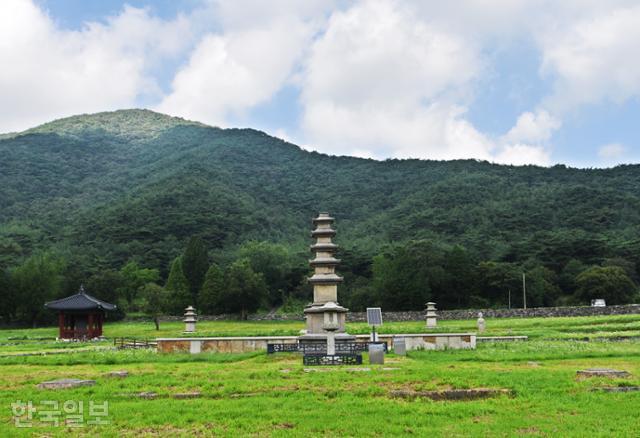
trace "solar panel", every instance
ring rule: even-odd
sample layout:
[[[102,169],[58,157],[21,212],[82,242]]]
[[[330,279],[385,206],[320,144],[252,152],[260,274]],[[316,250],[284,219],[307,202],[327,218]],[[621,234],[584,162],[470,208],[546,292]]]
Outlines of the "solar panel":
[[[367,308],[367,321],[370,326],[381,326],[382,324],[382,317],[381,308],[377,307],[375,308]]]

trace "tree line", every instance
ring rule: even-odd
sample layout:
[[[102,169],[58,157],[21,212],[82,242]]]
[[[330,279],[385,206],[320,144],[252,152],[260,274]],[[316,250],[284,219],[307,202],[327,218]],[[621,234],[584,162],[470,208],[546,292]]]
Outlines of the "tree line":
[[[157,321],[161,314],[181,315],[187,306],[194,305],[201,314],[235,313],[243,320],[252,312],[278,309],[283,312],[300,312],[312,298],[312,290],[305,279],[311,273],[306,255],[284,245],[265,241],[248,241],[234,250],[223,253],[210,251],[201,237],[192,237],[184,249],[167,267],[168,274],[163,279],[160,267],[144,267],[132,260],[116,270],[106,269],[87,274],[79,271],[61,255],[51,252],[35,254],[16,267],[0,270],[0,316],[2,323],[33,324],[52,323],[54,315],[43,307],[44,302],[75,293],[82,282],[89,294],[118,305],[118,311],[109,317],[117,318],[129,313],[143,313]],[[527,305],[531,307],[566,305],[588,305],[591,299],[602,298],[609,304],[627,304],[639,299],[639,278],[636,264],[622,257],[605,257],[595,261],[580,255],[566,259],[529,259],[523,262],[500,260],[485,260],[460,245],[449,246],[428,240],[414,240],[388,245],[372,257],[354,247],[339,251],[342,262],[338,269],[345,279],[339,290],[339,302],[356,312],[371,306],[380,306],[386,311],[423,309],[426,301],[436,301],[440,309],[522,307],[524,298],[522,292],[523,273],[526,277]]]

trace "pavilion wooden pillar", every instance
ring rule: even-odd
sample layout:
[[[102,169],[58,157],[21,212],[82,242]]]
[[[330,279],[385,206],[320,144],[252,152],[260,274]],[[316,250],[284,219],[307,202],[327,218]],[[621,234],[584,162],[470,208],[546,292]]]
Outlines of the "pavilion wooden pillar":
[[[90,312],[87,316],[87,332],[86,336],[89,338],[93,338],[94,336],[94,314]]]
[[[103,325],[104,313],[101,312],[99,315],[99,331],[98,336],[102,336],[103,329]]]
[[[59,314],[58,320],[59,326],[59,338],[64,338],[65,326],[65,317],[64,312],[60,311]]]

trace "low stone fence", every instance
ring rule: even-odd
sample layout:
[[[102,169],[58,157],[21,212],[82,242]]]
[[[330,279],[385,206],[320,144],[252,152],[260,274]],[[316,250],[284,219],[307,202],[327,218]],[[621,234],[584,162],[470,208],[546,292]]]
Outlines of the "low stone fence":
[[[268,343],[274,343],[285,344],[289,343],[296,344],[298,339],[296,336],[260,336],[256,337],[210,337],[160,338],[156,339],[158,352],[163,353],[188,353],[195,354],[203,352],[228,353],[239,353],[263,350],[266,351]]]
[[[640,305],[636,304],[631,305],[615,305],[604,307],[578,306],[556,307],[546,307],[522,309],[523,308],[511,309],[476,309],[442,310],[437,311],[438,319],[445,320],[455,320],[476,319],[481,311],[485,318],[517,318],[540,317],[569,317],[586,316],[607,315],[640,314]],[[412,321],[425,319],[425,311],[408,311],[406,312],[383,312],[383,320],[388,321]],[[347,321],[352,322],[366,322],[366,312],[352,312],[347,315]]]
[[[484,317],[493,318],[555,317],[565,317],[607,315],[640,314],[640,304],[632,304],[630,305],[615,305],[604,307],[578,306],[568,307],[548,307],[521,309],[472,309],[450,310],[437,310],[438,319],[445,320],[453,320],[476,319],[479,312],[483,312]],[[383,320],[400,322],[421,320],[425,319],[425,311],[405,311],[403,312],[383,312]],[[297,314],[259,314],[249,315],[249,320],[258,321],[273,321],[284,320],[303,321],[305,316],[301,313]],[[238,320],[238,315],[229,314],[221,315],[198,315],[198,321],[233,320]],[[366,322],[366,312],[351,312],[347,314],[347,322]],[[160,321],[182,321],[183,316],[162,316]],[[140,320],[148,320],[148,318],[126,318],[130,321]]]
[[[187,353],[196,354],[204,352],[217,353],[239,353],[257,351],[266,351],[268,343],[287,344],[294,344],[298,342],[298,336],[262,336],[260,337],[207,337],[161,338],[156,339],[158,353]],[[377,336],[379,340],[387,342],[388,348],[393,348],[394,339],[404,338],[407,350],[423,349],[427,350],[444,349],[476,349],[476,333],[423,333],[421,334],[381,334]],[[368,341],[371,335],[354,335],[358,341]]]

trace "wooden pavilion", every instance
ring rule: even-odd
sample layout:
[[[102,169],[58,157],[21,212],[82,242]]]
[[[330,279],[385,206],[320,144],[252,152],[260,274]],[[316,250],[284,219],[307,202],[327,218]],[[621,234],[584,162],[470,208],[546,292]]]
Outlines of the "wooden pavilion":
[[[46,303],[45,307],[59,312],[59,338],[64,339],[90,339],[102,336],[102,327],[105,315],[105,311],[112,311],[116,309],[116,306],[98,299],[87,294],[82,286],[77,294],[64,298]]]

